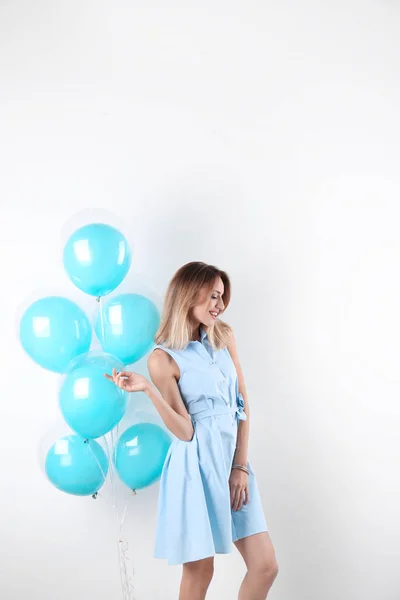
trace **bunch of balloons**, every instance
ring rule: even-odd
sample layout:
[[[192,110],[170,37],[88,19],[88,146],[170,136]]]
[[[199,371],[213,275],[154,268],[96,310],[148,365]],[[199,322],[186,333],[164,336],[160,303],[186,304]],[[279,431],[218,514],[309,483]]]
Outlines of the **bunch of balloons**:
[[[103,351],[92,351],[92,322],[76,303],[65,297],[53,296],[42,297],[31,304],[22,315],[19,325],[20,342],[28,355],[43,368],[60,374],[59,407],[65,421],[74,433],[56,440],[47,453],[45,460],[45,472],[50,482],[63,492],[81,496],[96,495],[105,482],[111,461],[121,481],[134,490],[150,485],[159,479],[171,439],[163,428],[151,422],[139,422],[129,427],[116,440],[111,452],[107,453],[97,440],[116,428],[127,411],[129,394],[104,377],[104,373],[111,374],[114,367],[119,371],[140,359],[151,349],[160,318],[158,310],[151,300],[141,294],[127,293],[112,296],[103,304],[103,298],[115,290],[127,275],[132,262],[132,252],[124,235],[117,228],[105,223],[91,223],[77,229],[68,239],[63,250],[63,264],[69,278],[75,286],[85,293],[95,297],[98,302],[93,328]]]

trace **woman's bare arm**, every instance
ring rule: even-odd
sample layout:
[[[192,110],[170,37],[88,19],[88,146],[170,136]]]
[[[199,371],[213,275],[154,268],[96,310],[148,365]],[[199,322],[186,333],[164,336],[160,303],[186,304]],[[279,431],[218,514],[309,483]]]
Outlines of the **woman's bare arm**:
[[[149,382],[149,387],[144,391],[151,400],[167,427],[175,436],[184,441],[191,441],[194,433],[193,424],[183,401],[177,382],[180,376],[179,372],[179,368],[173,358],[163,350],[156,348],[148,357],[147,364],[150,376],[153,383]]]
[[[240,364],[234,334],[232,329],[230,341],[228,345],[228,350],[234,363],[237,372],[238,380],[238,388],[243,397],[245,406],[244,411],[246,414],[246,420],[240,420],[238,426],[237,443],[234,458],[234,463],[247,466],[248,456],[249,426],[250,426],[250,408],[242,370]]]

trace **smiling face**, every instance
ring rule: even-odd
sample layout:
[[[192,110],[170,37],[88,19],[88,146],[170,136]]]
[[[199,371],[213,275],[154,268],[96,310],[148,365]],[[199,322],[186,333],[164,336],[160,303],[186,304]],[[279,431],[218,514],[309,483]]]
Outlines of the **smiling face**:
[[[201,288],[198,299],[198,304],[191,310],[195,328],[201,323],[208,327],[214,324],[218,316],[225,308],[222,298],[224,291],[224,285],[221,278],[217,276],[210,290],[207,285]]]

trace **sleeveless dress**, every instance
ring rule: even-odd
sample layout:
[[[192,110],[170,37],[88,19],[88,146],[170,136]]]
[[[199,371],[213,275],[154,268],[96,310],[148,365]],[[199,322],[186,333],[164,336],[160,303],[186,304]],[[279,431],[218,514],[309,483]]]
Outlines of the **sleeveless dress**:
[[[238,421],[246,418],[243,396],[238,390],[238,380],[235,366],[227,348],[214,351],[209,343],[205,330],[200,326],[201,341],[192,341],[182,350],[172,350],[161,345],[154,346],[152,350],[160,347],[174,358],[181,371],[178,386],[194,427],[194,435],[191,441],[174,439],[167,453],[160,480],[154,557],[167,559],[171,566],[231,552],[233,541],[264,531],[268,531],[254,471],[248,461],[249,477],[249,502],[236,512],[231,509],[229,480],[236,444]]]

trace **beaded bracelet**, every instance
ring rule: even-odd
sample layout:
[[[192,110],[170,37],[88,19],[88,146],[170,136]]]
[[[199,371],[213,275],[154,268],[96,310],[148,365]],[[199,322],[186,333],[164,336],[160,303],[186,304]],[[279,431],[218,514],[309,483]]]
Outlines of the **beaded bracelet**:
[[[232,467],[232,469],[238,469],[243,471],[247,473],[248,476],[249,474],[249,470],[245,467],[241,465],[237,464],[233,464]]]

